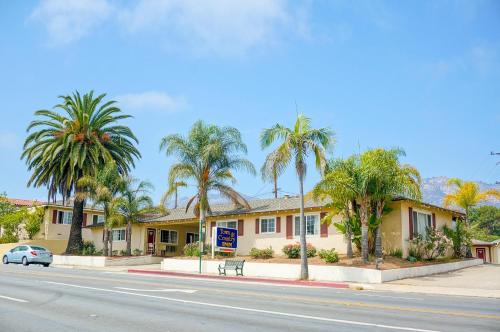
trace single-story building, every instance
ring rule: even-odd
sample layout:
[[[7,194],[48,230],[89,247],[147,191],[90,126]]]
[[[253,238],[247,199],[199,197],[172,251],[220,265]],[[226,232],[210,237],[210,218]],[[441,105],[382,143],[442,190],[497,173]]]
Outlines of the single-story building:
[[[500,239],[491,242],[472,239],[472,253],[475,258],[483,259],[485,263],[500,264]]]
[[[210,212],[206,219],[208,241],[211,241],[211,229],[216,226],[238,229],[238,255],[248,255],[252,247],[261,248],[273,247],[276,255],[281,255],[283,246],[297,242],[299,238],[299,221],[300,201],[298,197],[285,197],[269,199],[258,199],[248,201],[250,208],[236,207],[232,204],[213,204]],[[184,245],[198,240],[199,220],[191,209],[179,208],[170,210],[167,215],[148,218],[135,223],[132,228],[132,234],[127,234],[125,227],[113,229],[113,250],[122,250],[126,248],[126,239],[131,235],[132,250],[137,249],[145,253],[161,256],[171,256],[182,255]],[[441,228],[445,225],[452,227],[455,219],[464,217],[460,212],[408,199],[397,199],[390,203],[391,212],[384,217],[382,224],[383,247],[386,252],[393,249],[402,249],[404,257],[408,255],[409,241],[418,234],[424,234],[428,227]],[[307,240],[318,249],[327,249],[334,248],[340,253],[346,253],[346,243],[344,237],[333,224],[328,226],[319,221],[329,211],[324,205],[312,200],[306,200],[305,205]],[[87,226],[97,250],[102,249],[103,245],[102,241],[104,234],[102,224],[97,223]],[[338,222],[342,219],[338,215],[333,222]]]

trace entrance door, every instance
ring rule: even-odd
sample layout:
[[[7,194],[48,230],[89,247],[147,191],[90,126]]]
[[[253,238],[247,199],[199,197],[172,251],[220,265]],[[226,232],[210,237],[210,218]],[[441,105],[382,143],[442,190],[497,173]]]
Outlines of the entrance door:
[[[485,263],[486,261],[485,249],[483,248],[476,248],[476,257],[480,259],[484,259],[483,260]]]
[[[193,243],[198,241],[198,234],[189,232],[187,233],[186,234],[186,244],[188,244]]]
[[[155,254],[156,230],[157,229],[152,229],[148,228],[147,231],[147,254]]]

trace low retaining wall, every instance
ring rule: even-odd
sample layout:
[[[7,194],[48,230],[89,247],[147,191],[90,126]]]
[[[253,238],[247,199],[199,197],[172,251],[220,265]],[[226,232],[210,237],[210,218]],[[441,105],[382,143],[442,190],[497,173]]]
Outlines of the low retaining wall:
[[[41,246],[46,248],[50,251],[55,254],[59,254],[63,253],[66,249],[68,241],[66,240],[46,240],[40,239],[42,240],[24,240],[17,243],[0,244],[0,256],[3,256],[5,252],[9,251],[11,249],[16,246],[24,244]]]
[[[127,266],[144,265],[161,263],[162,258],[158,257],[148,256],[118,257],[111,258],[100,256],[81,256],[59,255],[53,255],[53,264],[56,265],[82,266],[89,267],[123,266]]]
[[[341,266],[309,265],[309,275],[311,280],[342,282],[375,283],[380,283],[388,281],[451,271],[477,265],[483,264],[483,261],[478,259],[464,261],[408,268],[388,270],[380,270]],[[282,264],[246,262],[244,266],[244,275],[252,277],[296,279],[300,278],[300,264]],[[161,269],[166,271],[185,272],[195,273],[198,272],[198,260],[190,259],[186,259],[164,258],[161,264]],[[216,274],[218,271],[217,267],[224,261],[202,261],[202,273]]]

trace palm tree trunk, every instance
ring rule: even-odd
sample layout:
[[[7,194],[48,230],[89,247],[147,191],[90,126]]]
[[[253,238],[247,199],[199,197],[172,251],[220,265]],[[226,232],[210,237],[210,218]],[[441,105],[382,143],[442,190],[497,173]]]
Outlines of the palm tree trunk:
[[[132,230],[132,227],[131,220],[130,217],[127,221],[127,256],[131,256],[132,255],[131,248]]]
[[[465,229],[467,233],[469,230],[469,210],[467,207],[465,210]],[[472,252],[470,244],[468,243],[466,247],[466,258],[472,258]]]
[[[360,208],[361,229],[362,241],[361,240],[362,254],[363,262],[366,263],[368,262],[369,247],[368,246],[368,219],[367,210],[368,206],[364,200],[362,200]]]
[[[83,213],[85,201],[78,197],[80,192],[81,192],[79,188],[77,188],[73,205],[73,211],[71,227],[67,246],[66,250],[66,254],[71,254],[76,255],[80,254],[83,246],[82,233]]]
[[[382,214],[384,206],[384,202],[377,202],[376,212],[376,216],[378,224],[376,229],[375,248],[375,257],[378,258],[382,258],[383,254],[382,245],[381,226],[382,218]]]
[[[352,231],[350,227],[349,226],[346,233],[347,245],[347,258],[352,259],[353,257],[352,240]]]
[[[308,280],[308,262],[307,254],[306,231],[306,225],[304,213],[304,203],[303,180],[303,171],[301,171],[299,175],[300,189],[300,234],[301,256],[301,280]]]
[[[109,229],[107,225],[108,213],[108,208],[107,204],[104,204],[104,222],[103,227],[104,231],[103,242],[103,256],[107,257],[109,254]]]
[[[178,204],[178,197],[177,186],[175,189],[175,197],[174,204],[174,208],[177,208]]]
[[[202,271],[201,268],[201,263],[202,257],[204,250],[204,243],[206,240],[206,236],[203,236],[203,232],[206,212],[205,209],[200,206],[200,210],[199,229],[199,271],[200,275]]]
[[[277,198],[278,198],[278,194],[277,181],[277,175],[278,174],[274,173],[274,180],[273,178],[274,184],[274,197]]]
[[[107,256],[112,257],[113,255],[113,231],[112,226],[109,231],[110,236],[109,237],[108,239],[109,243],[109,255]]]

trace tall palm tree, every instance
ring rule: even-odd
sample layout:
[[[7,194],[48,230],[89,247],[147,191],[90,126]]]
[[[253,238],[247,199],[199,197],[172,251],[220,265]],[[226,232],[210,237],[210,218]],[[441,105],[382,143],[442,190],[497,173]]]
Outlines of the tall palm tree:
[[[110,254],[109,249],[109,245],[112,240],[109,235],[110,233],[110,229],[114,220],[111,217],[115,214],[115,210],[113,207],[113,201],[119,193],[123,191],[127,183],[123,177],[119,172],[114,161],[111,161],[98,171],[95,176],[84,176],[78,181],[78,185],[82,190],[79,198],[84,199],[88,198],[92,200],[95,205],[102,205],[104,210],[104,223],[103,252],[104,256],[108,256]]]
[[[352,224],[359,221],[357,215],[358,213],[357,208],[355,191],[351,189],[352,184],[349,185],[345,182],[351,179],[346,172],[349,166],[345,161],[341,159],[328,161],[325,173],[322,179],[314,188],[312,193],[315,200],[328,201],[324,206],[332,210],[324,218],[323,223],[331,224],[334,216],[340,213],[343,219],[341,225],[336,225],[343,229],[344,234],[347,245],[346,253],[348,258],[353,258],[352,239],[353,233]]]
[[[464,210],[465,214],[465,222],[466,228],[470,227],[469,222],[470,213],[472,208],[490,197],[500,199],[500,191],[496,189],[492,189],[481,191],[479,186],[477,183],[470,181],[465,181],[455,178],[451,178],[448,182],[448,186],[456,188],[454,192],[446,195],[443,200],[443,203],[445,207],[452,205],[456,206]],[[471,247],[467,245],[467,252],[466,256],[469,258],[472,257]]]
[[[39,118],[31,122],[27,129],[30,133],[25,141],[21,158],[25,160],[32,175],[28,182],[28,186],[47,186],[49,198],[54,199],[59,192],[65,201],[74,193],[79,194],[82,190],[77,184],[80,178],[97,174],[98,169],[111,160],[115,160],[118,171],[122,174],[127,174],[134,165],[134,158],[139,158],[140,154],[134,144],[138,142],[131,130],[118,122],[131,116],[123,114],[113,101],[103,102],[105,94],[94,97],[93,91],[82,96],[77,92],[71,95],[61,96],[62,102],[54,107],[55,110],[39,110],[34,113]],[[66,253],[80,253],[82,246],[81,230],[83,218],[83,209],[85,201],[76,195],[73,208],[73,217]]]
[[[248,149],[243,142],[239,131],[232,127],[221,127],[214,125],[208,125],[201,121],[196,121],[190,130],[187,137],[175,134],[164,137],[160,145],[160,150],[165,150],[167,156],[175,155],[178,159],[169,169],[169,188],[176,182],[185,181],[193,181],[198,191],[189,200],[186,207],[186,211],[194,204],[195,214],[199,216],[200,260],[203,249],[204,236],[202,232],[207,212],[211,212],[208,196],[209,191],[216,191],[222,196],[232,201],[235,205],[249,208],[248,201],[229,185],[237,181],[232,172],[240,170],[245,170],[255,175],[255,169],[251,162],[241,156],[241,153],[246,154]]]
[[[361,157],[365,169],[370,179],[370,186],[372,205],[375,211],[375,217],[377,221],[377,226],[375,232],[375,255],[378,259],[382,257],[382,247],[381,226],[383,212],[387,207],[387,203],[396,197],[402,197],[413,199],[420,200],[422,196],[420,188],[421,184],[421,179],[420,174],[417,169],[410,165],[400,163],[398,158],[406,153],[401,149],[392,149],[388,150],[379,148],[369,150],[363,153]]]
[[[170,185],[167,191],[163,196],[160,203],[162,206],[166,206],[168,202],[169,199],[173,196],[174,196],[174,209],[178,207],[178,189],[181,187],[187,187],[187,183],[183,181],[176,181]]]
[[[282,175],[285,170],[282,163],[280,163],[278,153],[270,153],[266,158],[264,163],[261,168],[261,176],[263,181],[272,181],[274,185],[274,189],[273,191],[275,198],[278,198],[278,187],[277,180],[278,182],[278,177]]]
[[[126,183],[121,193],[122,193],[116,204],[117,210],[123,217],[127,226],[127,246],[126,250],[128,256],[131,256],[132,223],[136,222],[140,219],[153,212],[154,212],[152,199],[149,194],[153,187],[149,182],[143,181],[139,181],[133,178],[128,177],[125,181]]]
[[[306,249],[306,228],[304,214],[304,180],[306,175],[307,165],[307,158],[311,153],[314,155],[316,167],[322,172],[324,168],[326,160],[325,154],[327,149],[333,144],[333,133],[330,129],[326,128],[315,129],[311,128],[311,120],[302,114],[299,114],[293,128],[288,128],[278,124],[262,131],[260,140],[263,149],[269,147],[275,142],[279,140],[280,144],[271,154],[277,169],[285,169],[293,159],[299,182],[300,204],[300,233],[301,255],[301,279],[308,279],[308,269]]]

